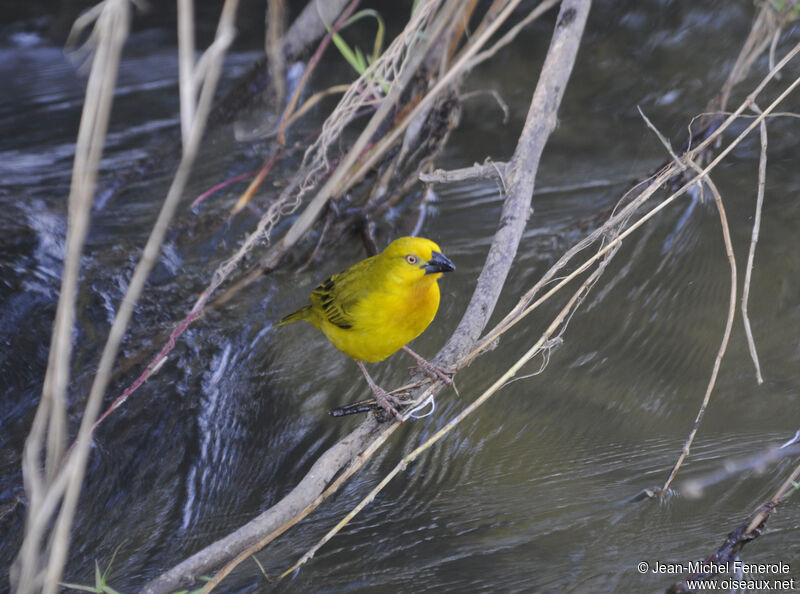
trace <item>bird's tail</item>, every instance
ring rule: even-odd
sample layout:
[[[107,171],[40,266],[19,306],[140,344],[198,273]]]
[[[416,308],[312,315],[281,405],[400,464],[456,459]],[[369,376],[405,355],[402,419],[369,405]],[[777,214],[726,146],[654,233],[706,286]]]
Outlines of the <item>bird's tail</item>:
[[[275,325],[278,326],[286,324],[300,320],[309,320],[311,316],[312,310],[311,305],[306,305],[306,306],[286,316]]]

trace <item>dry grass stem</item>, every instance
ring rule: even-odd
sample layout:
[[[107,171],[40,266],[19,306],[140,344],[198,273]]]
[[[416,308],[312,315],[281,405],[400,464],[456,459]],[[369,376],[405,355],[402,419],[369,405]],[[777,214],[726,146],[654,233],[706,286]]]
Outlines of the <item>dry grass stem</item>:
[[[9,576],[20,594],[37,591],[55,592],[62,573],[68,546],[68,536],[63,529],[47,534],[53,520],[53,514],[63,499],[71,477],[63,472],[62,459],[67,434],[66,402],[81,254],[88,229],[90,213],[100,160],[109,118],[122,47],[128,33],[130,7],[127,0],[109,0],[98,5],[80,21],[80,30],[95,22],[89,41],[94,50],[76,146],[68,205],[69,224],[67,234],[65,260],[59,299],[42,395],[24,450],[22,464],[28,503],[25,538]],[[71,520],[73,511],[62,506],[61,515]],[[78,36],[79,29],[74,27],[71,36]]]
[[[194,119],[196,100],[196,93],[194,76],[195,62],[194,15],[194,0],[177,0],[178,18],[178,49],[180,116],[181,131],[183,146],[187,146],[192,123]]]
[[[763,379],[748,312],[749,294],[756,247],[759,235],[765,190],[766,178],[767,150],[767,136],[766,121],[761,121],[760,126],[760,137],[761,149],[759,163],[758,177],[757,200],[745,275],[741,305],[742,314],[749,351],[755,368],[757,384],[763,384]],[[759,114],[760,110],[754,102],[752,109]]]
[[[58,468],[52,479],[44,486],[35,479],[25,483],[35,504],[29,507],[25,538],[16,562],[17,592],[55,592],[59,584],[69,545],[69,536],[88,458],[92,430],[111,372],[112,365],[134,307],[157,256],[170,219],[176,208],[198,148],[220,71],[225,50],[234,37],[233,22],[237,0],[226,0],[215,41],[204,55],[204,77],[193,76],[201,93],[194,109],[181,163],[112,325],[86,404],[74,446],[64,459],[48,460],[48,468]],[[102,147],[108,120],[122,45],[127,35],[130,9],[128,0],[106,0],[98,17],[96,28],[98,42],[89,80],[76,153],[75,166],[70,202],[70,230],[76,226],[85,235]],[[39,471],[39,444],[43,436],[35,423],[26,446],[25,473],[34,477]],[[83,238],[65,261],[65,279],[74,286],[62,287],[62,299],[73,301],[77,287],[77,277],[72,278],[72,269],[77,273]],[[43,397],[40,407],[44,416],[50,412],[49,398]],[[65,367],[69,361],[69,348],[59,354]],[[67,316],[65,327],[71,333],[73,316]],[[49,528],[50,534],[45,547],[42,541]],[[182,18],[191,18],[184,12]]]
[[[708,405],[729,340],[735,314],[737,286],[737,271],[728,223],[721,195],[709,176],[705,175],[700,178],[710,189],[714,197],[720,219],[726,253],[730,267],[730,297],[727,317],[722,340],[717,353],[704,397],[691,430],[684,444],[681,452],[661,490],[661,496],[666,494],[680,467],[689,453],[690,449]],[[700,167],[690,160],[689,165],[697,171],[701,171]]]

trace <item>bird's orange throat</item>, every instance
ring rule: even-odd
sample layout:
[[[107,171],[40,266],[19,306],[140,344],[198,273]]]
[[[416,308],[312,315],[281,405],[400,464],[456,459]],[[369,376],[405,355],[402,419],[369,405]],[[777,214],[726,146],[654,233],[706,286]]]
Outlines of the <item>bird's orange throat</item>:
[[[440,294],[437,279],[442,274],[431,274],[426,276],[414,283],[413,288],[409,291],[406,305],[407,315],[412,319],[418,319],[426,326],[433,318],[438,308],[440,298]]]
[[[441,276],[441,272],[424,276],[415,283],[411,292],[411,299],[415,301],[426,301],[431,299],[431,294],[434,293],[439,294],[437,279]]]

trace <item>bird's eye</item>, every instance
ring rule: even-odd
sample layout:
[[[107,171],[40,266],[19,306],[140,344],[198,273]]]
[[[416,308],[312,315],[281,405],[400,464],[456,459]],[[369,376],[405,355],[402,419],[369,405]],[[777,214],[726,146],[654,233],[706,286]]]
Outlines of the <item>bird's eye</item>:
[[[410,254],[405,257],[405,259],[409,265],[415,265],[418,261],[418,257],[412,254]]]

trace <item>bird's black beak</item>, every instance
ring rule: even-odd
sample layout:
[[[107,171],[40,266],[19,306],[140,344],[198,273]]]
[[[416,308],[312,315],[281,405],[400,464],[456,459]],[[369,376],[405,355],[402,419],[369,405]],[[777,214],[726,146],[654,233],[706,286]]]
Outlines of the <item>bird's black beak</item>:
[[[426,274],[449,272],[455,270],[455,266],[448,258],[438,251],[433,251],[431,259],[421,267],[424,268]]]

